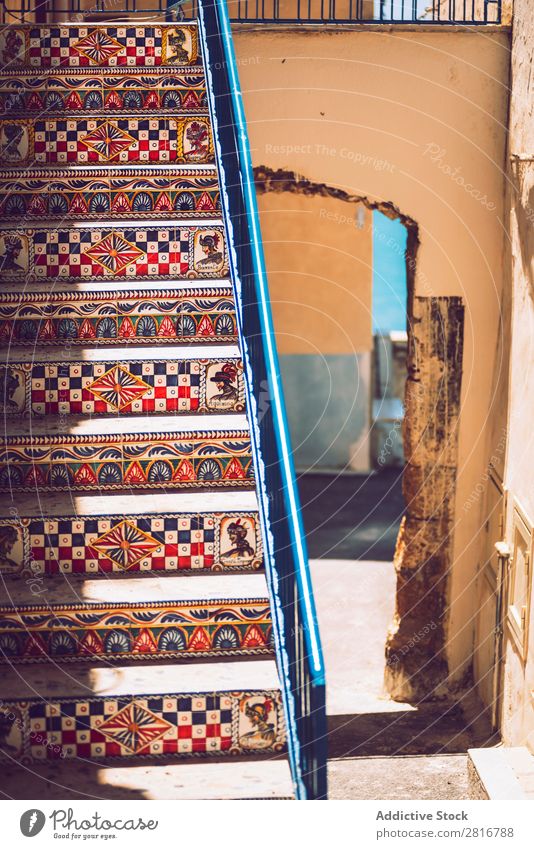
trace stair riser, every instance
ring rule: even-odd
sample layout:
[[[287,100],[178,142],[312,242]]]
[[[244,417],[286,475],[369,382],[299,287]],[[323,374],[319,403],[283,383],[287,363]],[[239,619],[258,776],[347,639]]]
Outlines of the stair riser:
[[[73,758],[102,760],[112,758],[150,757],[155,758],[232,754],[271,755],[285,750],[286,741],[279,690],[229,693],[168,694],[159,696],[129,696],[75,699],[58,697],[51,701],[3,701],[0,707],[3,741],[0,745],[0,756],[7,761],[17,760],[25,762]]]
[[[117,573],[232,572],[255,571],[264,564],[258,513],[237,512],[217,513],[158,513],[151,515],[61,516],[8,516],[0,518],[0,575],[14,575],[25,579],[37,602],[47,587],[41,578],[62,574],[80,574],[94,577],[103,574]],[[126,551],[119,545],[126,534],[132,543]],[[234,530],[236,525],[241,527],[237,537]]]
[[[27,26],[4,27],[0,35],[0,54],[5,64],[5,70],[18,69],[23,66],[42,68],[54,67],[71,68],[85,67],[93,70],[97,67],[118,67],[126,69],[130,66],[155,67],[159,66],[180,67],[184,65],[193,65],[199,63],[197,29],[195,24],[163,26],[159,24],[151,26],[96,26],[86,24],[43,27]]]
[[[27,74],[0,78],[0,116],[6,118],[34,116],[38,119],[48,115],[74,115],[108,113],[120,111],[132,112],[139,111],[145,112],[168,111],[208,115],[204,71],[200,68],[179,73],[151,74],[143,70],[137,73],[123,72],[103,75],[100,71],[90,76],[87,69],[77,73],[71,71],[68,77],[58,74],[39,75]]]
[[[224,360],[135,360],[121,362],[111,359],[109,361],[95,362],[82,361],[65,363],[11,362],[6,366],[0,366],[0,409],[5,416],[17,416],[23,413],[54,416],[109,414],[136,414],[178,412],[184,413],[241,412],[245,409],[242,363],[238,359]]]
[[[242,656],[271,654],[271,620],[268,599],[247,599],[238,601],[192,602],[177,604],[163,604],[49,605],[42,607],[21,607],[15,612],[12,607],[0,607],[0,663],[19,664],[41,662],[93,661],[100,659],[119,663],[125,660],[180,659],[237,655]]]
[[[232,288],[197,289],[179,290],[136,290],[113,292],[39,293],[12,294],[0,293],[0,348],[10,348],[14,345],[34,347],[62,345],[91,347],[106,344],[143,344],[158,345],[200,342],[236,342],[236,320]]]
[[[135,115],[102,115],[98,117],[51,118],[45,119],[12,118],[0,120],[0,166],[13,167],[76,164],[171,164],[214,163],[213,143],[207,117],[194,115],[179,117],[173,115],[141,116]]]
[[[201,434],[193,433],[126,435],[114,434],[106,436],[8,437],[0,440],[0,492],[66,491],[70,492],[132,490],[139,489],[172,490],[184,488],[241,487],[253,488],[254,484],[250,440],[248,434],[242,431],[214,431]]]
[[[208,227],[191,224],[177,227],[160,225],[149,227],[141,225],[135,229],[130,226],[78,228],[51,228],[47,227],[0,230],[0,272],[4,281],[17,282],[57,278],[68,281],[92,280],[102,278],[113,279],[166,280],[228,277],[228,271],[225,238],[222,226],[213,225]]]
[[[9,172],[0,178],[0,216],[7,222],[56,219],[64,223],[70,219],[78,223],[81,219],[136,219],[160,221],[192,218],[209,219],[220,218],[220,195],[217,178],[213,170],[207,169],[195,174],[185,171],[181,174],[176,171],[170,176],[160,172],[155,176],[149,172],[108,175],[103,170],[93,175],[77,175],[75,180],[66,172],[54,174],[53,181],[40,171],[19,176]]]

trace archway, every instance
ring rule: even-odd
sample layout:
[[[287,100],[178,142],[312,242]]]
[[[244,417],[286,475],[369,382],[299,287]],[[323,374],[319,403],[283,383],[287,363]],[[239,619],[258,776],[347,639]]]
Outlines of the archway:
[[[292,172],[259,166],[255,168],[257,194],[286,192],[316,197],[333,198],[371,210],[378,210],[388,218],[400,221],[407,230],[406,261],[407,298],[407,377],[405,387],[403,442],[405,461],[403,486],[406,508],[399,532],[394,559],[396,578],[395,614],[387,636],[385,682],[391,698],[401,701],[417,701],[442,697],[447,691],[448,668],[446,654],[448,577],[452,562],[458,421],[460,406],[464,310],[460,297],[433,297],[430,281],[418,279],[419,295],[414,295],[419,231],[417,223],[392,203],[350,194],[340,188],[314,182]]]

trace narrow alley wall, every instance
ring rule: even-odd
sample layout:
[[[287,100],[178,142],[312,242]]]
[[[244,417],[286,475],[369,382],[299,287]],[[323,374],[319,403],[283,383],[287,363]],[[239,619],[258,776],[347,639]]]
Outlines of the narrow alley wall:
[[[476,597],[474,590],[482,503],[467,512],[461,509],[483,476],[490,450],[484,435],[491,399],[502,290],[503,212],[509,33],[499,28],[474,29],[405,27],[344,28],[316,31],[264,26],[234,27],[235,41],[254,165],[291,170],[305,177],[378,202],[390,202],[417,224],[419,241],[412,295],[421,298],[461,297],[465,308],[461,412],[457,443],[456,490],[443,492],[446,512],[454,514],[454,531],[447,540],[446,572],[448,579],[443,645],[451,681],[461,682],[470,670]]]

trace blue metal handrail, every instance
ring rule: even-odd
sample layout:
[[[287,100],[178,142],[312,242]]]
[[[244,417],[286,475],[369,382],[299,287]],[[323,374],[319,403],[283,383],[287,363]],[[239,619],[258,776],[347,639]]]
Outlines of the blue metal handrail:
[[[289,755],[296,795],[298,799],[326,798],[326,741],[325,674],[293,463],[271,312],[246,124],[227,9],[224,0],[199,0],[199,28],[205,61],[210,105],[221,183],[221,191],[230,248],[232,275],[235,288],[243,357],[247,374],[247,397],[265,551],[266,570],[273,606],[273,628],[287,723]]]

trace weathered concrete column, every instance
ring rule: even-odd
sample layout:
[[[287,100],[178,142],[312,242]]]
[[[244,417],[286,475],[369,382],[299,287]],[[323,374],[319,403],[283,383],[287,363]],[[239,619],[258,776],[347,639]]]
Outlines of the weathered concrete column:
[[[457,439],[460,402],[464,310],[462,300],[456,297],[413,298],[408,339],[408,357],[403,441],[406,460],[403,488],[406,504],[406,513],[400,529],[394,560],[397,577],[396,611],[387,638],[385,684],[390,694],[395,700],[410,701],[437,698],[445,694],[445,683],[448,671],[444,650],[445,637],[444,614],[447,602],[447,581],[452,559],[454,504],[457,458]]]

